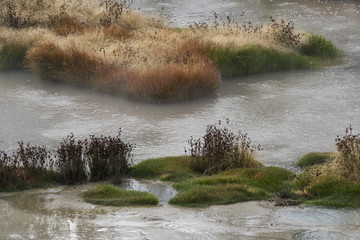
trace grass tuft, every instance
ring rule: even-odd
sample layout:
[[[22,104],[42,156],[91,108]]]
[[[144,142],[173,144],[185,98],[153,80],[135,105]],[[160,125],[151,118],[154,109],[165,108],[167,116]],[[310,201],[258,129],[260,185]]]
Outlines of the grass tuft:
[[[145,205],[156,205],[160,202],[155,196],[149,193],[140,191],[126,190],[120,189],[111,185],[99,184],[101,185],[97,185],[83,193],[82,192],[82,196],[85,201],[93,204],[111,206],[124,206]]]
[[[178,157],[170,157],[154,159],[149,159],[139,163],[133,166],[129,169],[128,175],[133,178],[150,179],[158,179],[168,181],[172,181],[176,182],[187,179],[199,176],[200,174],[194,171],[190,167],[190,158],[185,156],[180,156]]]
[[[270,48],[266,48],[258,45],[248,45],[241,47],[212,45],[213,46],[205,50],[205,53],[213,60],[220,70],[223,78],[252,75],[267,72],[274,72],[287,70],[304,69],[309,69],[316,66],[317,60],[312,57],[302,56],[292,52],[284,52]]]
[[[342,56],[342,53],[331,41],[320,35],[314,34],[312,34],[300,47],[300,53],[307,56],[312,56],[319,57],[324,60],[333,59]]]
[[[27,51],[30,48],[24,44],[16,43],[8,43],[4,45],[3,45],[1,49],[0,50],[0,70],[21,70],[23,67],[23,65]]]
[[[211,205],[229,204],[233,203],[240,202],[255,200],[259,200],[266,199],[266,192],[255,192],[248,189],[247,187],[240,184],[225,184],[227,185],[194,186],[186,191],[181,192],[169,201],[169,203],[183,206],[192,207],[203,207]]]
[[[82,25],[75,19],[68,17],[62,17],[59,22],[54,26],[53,31],[58,35],[62,36],[66,36],[70,34],[83,34],[85,30],[85,27]]]
[[[303,169],[317,164],[324,164],[324,163],[332,161],[336,156],[336,154],[328,152],[310,152],[301,157],[296,163],[296,167],[297,166]]]
[[[128,80],[129,91],[129,95],[133,100],[152,101],[158,102],[181,101],[202,97],[216,92],[219,87],[220,83],[219,75],[215,67],[208,61],[201,61],[198,66],[189,69],[175,65],[170,65],[166,68],[160,68],[146,71],[145,73],[137,74],[133,74],[131,79]]]
[[[216,204],[227,204],[244,201],[257,200],[263,200],[272,197],[284,183],[289,182],[295,177],[295,174],[287,170],[274,167],[266,167],[268,168],[244,169],[233,169],[220,174],[211,176],[196,178],[174,184],[173,187],[180,192],[170,201],[170,203],[185,206],[206,206]]]
[[[344,179],[331,177],[323,180],[311,186],[308,190],[310,200],[307,201],[307,203],[317,205],[332,207],[351,207],[355,208],[360,207],[360,183],[351,182]]]
[[[78,84],[79,85],[91,85],[94,78],[96,78],[96,70],[99,69],[102,64],[100,60],[84,51],[79,50],[75,48],[72,48],[68,50],[64,50],[54,43],[46,41],[38,44],[28,53],[27,58],[30,68],[34,71],[39,74],[41,78],[54,81],[61,81]]]

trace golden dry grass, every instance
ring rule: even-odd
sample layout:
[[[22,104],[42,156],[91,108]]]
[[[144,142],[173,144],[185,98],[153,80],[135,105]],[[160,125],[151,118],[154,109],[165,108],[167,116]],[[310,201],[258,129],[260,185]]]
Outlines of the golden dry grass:
[[[240,47],[250,44],[255,44],[272,48],[285,52],[296,52],[295,46],[277,38],[279,27],[275,28],[270,24],[266,26],[239,26],[235,24],[226,24],[214,27],[194,27],[178,31],[169,27],[163,19],[155,16],[145,16],[127,8],[126,2],[122,5],[115,1],[108,0],[106,4],[100,1],[58,0],[34,0],[30,1],[20,0],[5,0],[0,2],[0,49],[8,42],[20,42],[29,47],[27,58],[27,66],[42,77],[58,81],[71,82],[105,91],[123,94],[137,100],[165,101],[190,99],[215,93],[221,83],[220,72],[211,60],[203,53],[212,46],[221,47],[231,46]]]

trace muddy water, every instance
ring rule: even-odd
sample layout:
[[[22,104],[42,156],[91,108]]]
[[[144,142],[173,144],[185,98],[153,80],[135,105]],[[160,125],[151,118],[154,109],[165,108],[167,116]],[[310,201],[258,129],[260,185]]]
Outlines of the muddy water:
[[[41,190],[34,190],[0,198],[0,211],[2,218],[0,225],[0,239],[154,239],[306,239],[358,239],[360,228],[360,212],[352,210],[339,210],[305,207],[275,208],[268,202],[254,202],[242,203],[225,206],[217,206],[201,209],[178,208],[169,206],[129,208],[107,207],[96,206],[82,202],[78,195],[91,185],[72,187],[63,187],[55,189]]]
[[[352,124],[356,132],[360,131],[360,27],[360,6],[358,1],[337,1],[297,0],[286,1],[272,0],[209,0],[205,1],[175,0],[160,1],[138,0],[133,5],[147,13],[161,13],[170,17],[170,21],[179,26],[185,26],[192,22],[209,21],[212,17],[212,10],[224,17],[230,15],[239,21],[266,22],[269,15],[295,21],[297,28],[323,34],[335,42],[348,55],[343,64],[315,71],[302,71],[254,76],[224,82],[217,96],[192,102],[179,104],[157,105],[130,102],[125,99],[100,94],[83,89],[45,83],[30,74],[22,73],[0,73],[0,149],[13,149],[19,139],[55,147],[58,142],[70,132],[79,137],[86,137],[90,134],[114,135],[121,126],[125,140],[136,142],[135,161],[155,157],[184,154],[184,149],[190,136],[200,137],[204,132],[206,125],[227,117],[231,119],[231,129],[247,131],[254,142],[262,145],[264,149],[259,155],[261,160],[267,164],[294,169],[294,163],[301,155],[310,151],[334,151],[334,139],[337,134],[343,134],[346,127]],[[72,188],[62,188],[44,191],[32,191],[0,199],[0,239],[154,239],[262,239],[268,237],[275,239],[360,239],[360,212],[356,210],[336,210],[320,208],[274,208],[268,203],[249,203],[199,209],[184,209],[167,206],[152,208],[102,208],[82,203],[76,196],[82,189]]]

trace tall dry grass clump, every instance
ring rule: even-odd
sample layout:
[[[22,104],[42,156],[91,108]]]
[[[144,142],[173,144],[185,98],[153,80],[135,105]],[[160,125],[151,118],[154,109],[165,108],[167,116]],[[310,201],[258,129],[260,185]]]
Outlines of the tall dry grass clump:
[[[27,59],[29,63],[29,67],[35,72],[39,74],[42,78],[55,81],[63,81],[77,84],[85,86],[92,83],[99,69],[101,69],[103,64],[99,59],[89,53],[73,47],[65,50],[63,49],[55,43],[46,41],[37,44],[27,55]]]
[[[174,100],[181,101],[205,96],[216,91],[219,87],[221,82],[220,75],[216,67],[210,59],[200,53],[201,50],[199,45],[193,41],[185,41],[181,46],[169,53],[164,55],[164,58],[159,61],[164,61],[161,65],[157,64],[153,67],[149,67],[136,76],[128,80],[129,92],[130,96],[134,99],[143,99],[159,101],[165,101]]]
[[[68,17],[64,17],[59,20],[59,21],[53,28],[53,30],[57,35],[66,36],[70,34],[83,34],[86,29],[86,27],[75,19]]]
[[[170,65],[166,68],[153,69],[138,75],[133,78],[128,80],[129,88],[129,94],[133,100],[147,100],[160,102],[173,101],[182,101],[196,98],[208,95],[209,92],[214,92],[218,89],[220,82],[219,74],[215,66],[210,62],[204,64],[200,64],[190,69],[185,69],[179,66],[174,65]]]

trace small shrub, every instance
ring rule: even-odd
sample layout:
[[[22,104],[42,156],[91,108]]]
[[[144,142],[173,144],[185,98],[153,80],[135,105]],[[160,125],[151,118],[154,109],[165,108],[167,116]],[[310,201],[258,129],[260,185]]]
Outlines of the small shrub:
[[[22,141],[18,143],[18,148],[14,153],[10,154],[4,151],[0,151],[0,189],[10,189],[21,190],[31,186],[43,186],[47,183],[60,183],[73,184],[81,182],[88,179],[93,180],[104,180],[112,177],[114,181],[119,181],[127,171],[132,162],[132,156],[131,151],[135,146],[130,143],[124,143],[121,139],[121,128],[116,136],[100,137],[90,136],[90,139],[78,140],[77,142],[73,134],[68,135],[59,145],[55,151],[48,151],[45,146],[32,146],[28,143],[26,146]]]
[[[281,19],[279,20],[275,19],[274,17],[270,16],[270,22],[269,26],[271,30],[272,35],[275,41],[276,41],[287,46],[294,47],[299,44],[303,35],[300,33],[296,33],[294,30],[294,24],[292,21],[286,22],[287,21]]]
[[[42,187],[56,184],[64,182],[60,174],[54,171],[55,166],[53,161],[51,159],[51,153],[43,146],[30,146],[29,142],[26,146],[22,141],[18,143],[18,148],[14,153],[8,154],[4,151],[0,151],[0,191],[14,191],[23,190],[34,187]]]
[[[89,160],[89,164],[91,176],[90,179],[93,180],[102,180],[106,179],[110,177],[118,178],[123,175],[127,172],[129,167],[132,163],[132,155],[131,153],[134,145],[130,143],[126,143],[121,140],[121,130],[119,130],[118,135],[114,137],[109,136],[107,137],[102,136],[100,137],[90,136],[90,140],[86,147],[85,155]]]
[[[55,167],[53,162],[50,159],[51,153],[43,146],[31,146],[29,142],[26,146],[23,141],[19,141],[17,150],[13,154],[9,155],[4,151],[0,151],[0,166],[6,166],[16,168],[29,168],[48,169],[52,169]]]
[[[98,137],[92,136],[88,139],[76,141],[73,134],[68,135],[60,144],[56,152],[57,161],[59,170],[64,176],[65,181],[69,184],[80,182],[88,178],[93,181],[100,180],[104,180],[110,178],[116,179],[125,174],[132,163],[132,155],[131,153],[134,145],[130,143],[124,143],[121,139],[121,129],[120,129],[117,136],[113,137],[109,136],[105,137],[105,136]],[[86,169],[90,169],[87,172]]]
[[[51,153],[43,146],[32,146],[28,143],[26,146],[22,141],[18,143],[18,148],[14,153],[8,154],[4,151],[0,151],[0,191],[14,191],[27,189],[33,187],[41,187],[64,182],[61,175],[54,171],[55,166],[53,161],[51,159]]]
[[[341,55],[341,51],[329,40],[320,35],[311,35],[305,43],[301,45],[300,49],[300,53],[304,55],[320,57],[322,59],[329,59],[338,57]]]
[[[99,20],[99,22],[102,26],[107,27],[117,22],[123,13],[129,9],[132,1],[124,0],[116,1],[118,0],[102,0],[101,4],[105,6],[105,8],[102,16]]]
[[[56,151],[57,155],[57,160],[59,171],[63,175],[64,179],[67,184],[73,184],[79,182],[81,182],[86,179],[85,168],[85,164],[83,156],[83,150],[85,142],[80,141],[76,141],[74,135],[70,134],[62,141]]]
[[[208,125],[206,132],[202,139],[195,140],[193,137],[188,141],[190,145],[189,151],[192,157],[191,164],[191,168],[199,172],[206,174],[215,174],[233,168],[257,167],[263,165],[256,161],[253,154],[255,150],[261,150],[259,146],[251,145],[251,141],[247,134],[243,134],[240,130],[237,135],[225,127],[221,129],[221,120],[218,124]],[[229,120],[225,121],[228,125]]]
[[[353,181],[360,182],[360,134],[353,134],[352,129],[353,131],[351,124],[350,127],[346,129],[346,134],[341,139],[338,135],[336,139],[335,139],[338,152],[340,153],[340,157],[341,165],[343,168],[343,176],[347,179]]]

